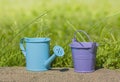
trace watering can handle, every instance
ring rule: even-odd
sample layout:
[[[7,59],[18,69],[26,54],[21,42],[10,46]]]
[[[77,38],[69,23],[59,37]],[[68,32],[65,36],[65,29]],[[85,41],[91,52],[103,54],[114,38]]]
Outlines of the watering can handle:
[[[89,41],[93,42],[92,41],[90,37],[86,32],[82,30],[79,30],[74,33],[74,38],[76,41],[76,34],[77,32],[81,32],[85,34],[89,40]]]
[[[26,38],[22,38],[20,41],[20,48],[22,52],[24,55],[25,57],[26,55],[26,51],[24,46],[23,45],[24,39]]]

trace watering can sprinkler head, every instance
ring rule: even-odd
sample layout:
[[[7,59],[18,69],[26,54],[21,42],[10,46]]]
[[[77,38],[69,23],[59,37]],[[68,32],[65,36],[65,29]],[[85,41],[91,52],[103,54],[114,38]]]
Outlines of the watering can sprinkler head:
[[[55,55],[58,56],[63,56],[64,55],[64,51],[62,47],[58,46],[55,46],[53,49]]]
[[[51,54],[51,58],[50,56],[49,58],[46,62],[45,60],[44,66],[45,64],[45,67],[49,68],[49,66],[54,59],[58,56],[63,56],[64,54],[64,49],[63,48],[59,46],[55,46],[53,49],[53,53],[54,52],[52,56]]]

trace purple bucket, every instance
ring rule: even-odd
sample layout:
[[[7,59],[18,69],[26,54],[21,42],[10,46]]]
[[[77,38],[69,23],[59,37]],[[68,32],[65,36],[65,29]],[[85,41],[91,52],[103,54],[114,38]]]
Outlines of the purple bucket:
[[[72,51],[72,55],[74,66],[74,71],[77,72],[91,72],[95,71],[95,66],[96,56],[97,48],[98,44],[94,42],[92,42],[92,41],[88,35],[87,34],[87,33],[81,30],[77,31],[74,35],[74,39],[73,39],[71,44],[70,45]],[[78,42],[76,39],[76,34],[77,32],[81,32],[85,34],[88,38],[90,41],[91,42]]]

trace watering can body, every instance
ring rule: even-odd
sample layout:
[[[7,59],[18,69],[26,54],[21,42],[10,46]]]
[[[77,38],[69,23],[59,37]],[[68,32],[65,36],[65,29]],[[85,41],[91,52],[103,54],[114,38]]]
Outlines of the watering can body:
[[[36,71],[43,71],[47,70],[51,68],[50,66],[51,62],[55,59],[56,55],[57,54],[53,54],[50,58],[50,53],[49,55],[50,49],[50,38],[24,38],[22,39],[21,39],[20,43],[20,47],[23,53],[26,58],[26,68],[27,70]],[[24,46],[25,44],[25,48]]]

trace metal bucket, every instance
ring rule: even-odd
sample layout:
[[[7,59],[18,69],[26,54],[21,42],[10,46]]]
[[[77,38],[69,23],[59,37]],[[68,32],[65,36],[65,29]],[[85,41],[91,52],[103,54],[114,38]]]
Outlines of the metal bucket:
[[[96,42],[92,42],[92,41],[86,32],[85,32],[81,30],[77,30],[79,31],[75,32],[74,37],[72,40],[72,43],[70,45],[72,53],[72,56],[74,64],[74,68],[75,72],[91,72],[95,71],[95,66],[96,56],[97,48],[98,44]],[[81,32],[85,34],[90,41],[91,42],[78,42],[76,39],[76,34],[77,32]]]

